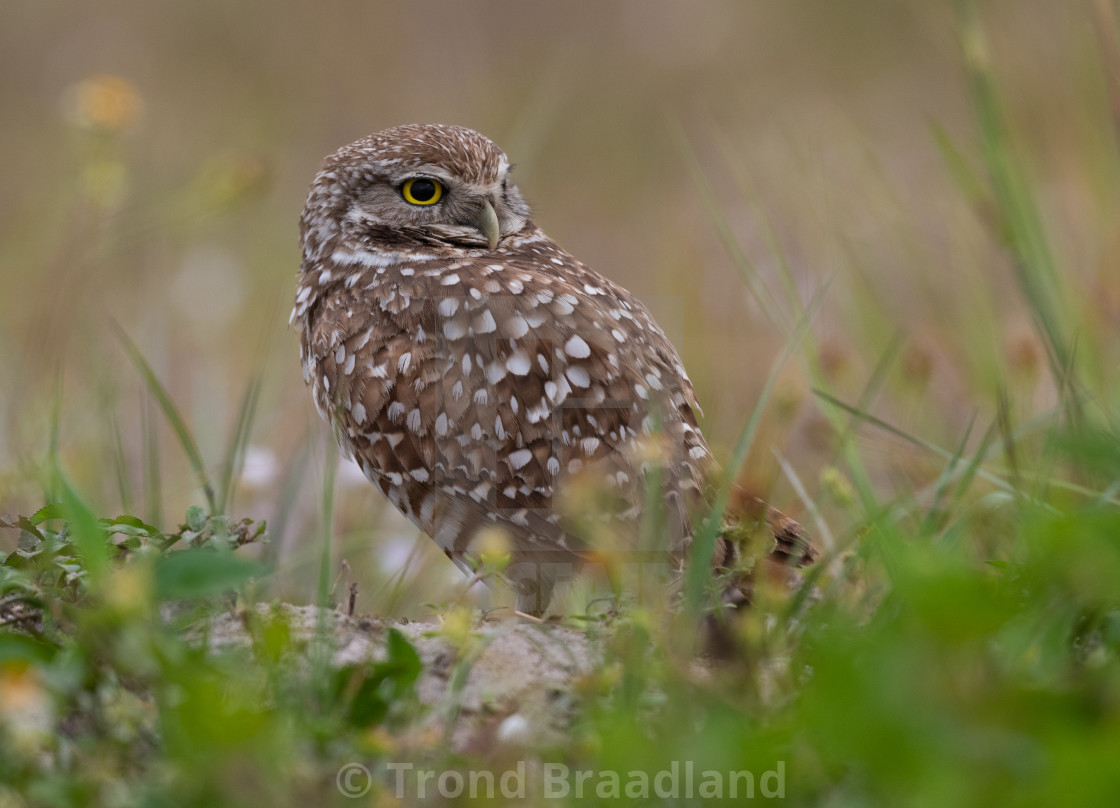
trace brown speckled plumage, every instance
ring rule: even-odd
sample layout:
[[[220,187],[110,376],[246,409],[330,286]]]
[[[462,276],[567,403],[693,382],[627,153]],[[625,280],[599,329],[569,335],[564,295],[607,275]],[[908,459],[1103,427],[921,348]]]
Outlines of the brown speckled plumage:
[[[613,549],[635,549],[647,468],[660,467],[668,523],[666,549],[680,557],[713,459],[696,423],[697,398],[674,348],[644,306],[631,294],[574,259],[530,221],[528,208],[510,179],[508,158],[490,141],[472,130],[452,126],[414,125],[388,129],[340,149],[326,159],[311,188],[301,220],[302,265],[293,319],[300,336],[303,370],[321,414],[336,421],[343,446],[387,497],[461,566],[468,567],[474,538],[487,526],[501,527],[512,539],[514,570],[521,570],[518,608],[536,613],[547,607],[558,568],[577,567],[589,549],[587,536],[575,530],[580,517],[560,505],[568,480],[587,476],[612,493],[607,533]],[[403,183],[419,176],[440,183],[444,194],[435,205],[412,205],[401,196]]]

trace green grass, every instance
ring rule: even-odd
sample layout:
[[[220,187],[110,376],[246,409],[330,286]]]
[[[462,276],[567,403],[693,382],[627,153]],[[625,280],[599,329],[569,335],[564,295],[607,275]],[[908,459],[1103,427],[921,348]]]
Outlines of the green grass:
[[[462,608],[478,604],[459,590],[449,597],[439,557],[385,573],[362,561],[389,531],[366,513],[371,496],[348,497],[341,487],[334,444],[297,439],[284,475],[255,500],[239,481],[253,435],[271,430],[269,366],[229,387],[219,407],[170,371],[155,346],[101,324],[140,385],[108,382],[100,400],[73,367],[45,371],[48,406],[21,409],[19,429],[33,435],[12,490],[37,480],[45,506],[22,517],[4,515],[0,567],[0,806],[287,806],[392,803],[387,778],[361,801],[340,794],[335,775],[348,762],[379,770],[397,760],[436,770],[505,769],[521,758],[581,770],[656,773],[680,760],[713,771],[781,772],[786,803],[833,806],[1008,806],[1111,805],[1120,789],[1120,356],[1109,304],[1115,189],[1075,197],[1099,232],[1065,211],[1062,194],[1120,174],[1120,143],[1104,108],[1120,62],[1114,16],[1102,1],[1084,18],[1099,27],[1099,53],[1069,104],[1093,123],[1097,149],[1063,155],[1064,186],[1041,183],[1046,152],[1007,87],[1009,73],[977,7],[956,3],[957,66],[972,128],[931,123],[927,137],[953,201],[942,230],[909,218],[908,198],[926,189],[890,187],[889,172],[872,157],[860,164],[860,210],[883,225],[869,240],[855,228],[795,246],[759,167],[716,119],[671,125],[669,138],[695,193],[675,206],[696,205],[744,286],[739,292],[779,341],[749,384],[717,378],[743,396],[733,413],[725,485],[694,546],[701,560],[710,555],[732,481],[754,481],[757,467],[772,468],[773,488],[790,493],[824,554],[795,591],[761,578],[752,607],[733,623],[726,659],[698,667],[699,615],[710,603],[703,562],[687,578],[681,614],[646,603],[607,620],[578,599],[569,602],[569,622],[604,642],[603,660],[567,695],[578,707],[568,742],[551,748],[453,750],[448,732],[419,733],[418,658],[402,635],[391,634],[386,660],[335,670],[327,663],[327,626],[310,641],[294,638],[286,622],[251,608],[283,598],[346,605],[337,577],[344,562],[361,583],[360,609],[391,617],[448,614],[449,635],[471,634]],[[105,229],[97,252],[139,242],[163,220],[234,217],[251,177],[205,173],[168,207],[131,219],[100,197],[83,200]],[[209,650],[198,627],[227,612],[243,620],[252,646]],[[109,133],[87,142],[87,181],[103,180],[123,158]],[[688,804],[696,801],[596,797],[594,778],[586,804]],[[789,436],[817,435],[818,451],[777,448]],[[294,552],[282,553],[275,540],[291,529],[309,537]],[[451,678],[460,686],[472,657],[465,641]],[[1004,330],[1003,313],[1023,311],[1027,331]],[[830,257],[807,281],[802,252]],[[903,307],[892,279],[929,307]],[[720,360],[762,348],[722,344]],[[191,355],[209,373],[227,372],[207,355]],[[1087,229],[1100,235],[1092,250],[1077,242]],[[297,503],[309,493],[314,502],[310,520]],[[881,247],[895,262],[863,257]],[[928,316],[925,341],[912,319]],[[74,395],[91,406],[75,416]]]

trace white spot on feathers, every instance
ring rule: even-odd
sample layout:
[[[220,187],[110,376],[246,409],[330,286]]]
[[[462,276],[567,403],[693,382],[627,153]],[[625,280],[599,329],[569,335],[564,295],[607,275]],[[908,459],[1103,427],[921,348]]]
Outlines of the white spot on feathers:
[[[518,376],[524,376],[528,374],[532,365],[531,361],[527,353],[523,350],[519,350],[509,356],[506,361],[506,367],[509,372]]]
[[[586,388],[590,385],[590,380],[589,375],[586,369],[580,366],[570,366],[566,369],[565,374],[569,381],[577,387]]]
[[[497,361],[495,361],[486,367],[486,376],[490,384],[496,384],[507,375],[505,365]]]
[[[542,398],[535,407],[530,407],[527,411],[527,418],[531,424],[535,424],[546,418],[549,414],[550,410],[546,399]]]
[[[554,312],[559,316],[566,316],[572,314],[574,310],[574,306],[562,297],[554,299],[553,308]]]
[[[466,324],[462,322],[453,320],[444,321],[442,328],[444,336],[450,340],[458,340],[465,336],[467,332]]]
[[[496,330],[497,326],[492,313],[488,310],[484,310],[476,315],[472,323],[472,327],[475,332],[481,334],[491,333]]]
[[[564,349],[565,353],[574,358],[586,358],[590,356],[590,349],[587,343],[578,335],[572,335],[565,344]]]
[[[529,326],[525,319],[519,315],[515,315],[505,322],[504,332],[511,338],[520,338],[529,333]]]

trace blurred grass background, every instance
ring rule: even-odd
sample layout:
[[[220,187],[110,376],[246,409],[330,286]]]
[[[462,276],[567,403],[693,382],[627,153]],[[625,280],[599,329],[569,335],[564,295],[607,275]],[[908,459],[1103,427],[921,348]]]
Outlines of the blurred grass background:
[[[593,770],[654,771],[676,760],[721,770],[787,768],[789,802],[801,805],[1108,805],[1115,801],[1120,740],[1120,261],[1120,27],[1112,0],[945,2],[759,2],[99,3],[4,4],[0,18],[0,516],[55,504],[1,534],[0,599],[0,805],[260,805],[355,804],[335,786],[340,764],[363,760],[377,775],[370,802],[389,803],[385,762],[501,770],[515,755]],[[724,458],[750,448],[740,480],[805,521],[827,553],[796,594],[759,576],[752,607],[737,617],[721,664],[696,665],[696,618],[631,607],[606,626],[575,607],[566,614],[604,646],[603,661],[561,694],[574,716],[557,748],[504,746],[484,737],[466,753],[415,722],[415,661],[404,644],[395,663],[326,671],[321,645],[294,640],[285,621],[243,606],[279,596],[309,602],[347,560],[359,586],[358,611],[418,617],[427,601],[459,601],[464,579],[347,466],[338,471],[332,564],[320,571],[321,505],[331,497],[327,430],[310,407],[287,318],[298,264],[297,217],[319,159],[340,144],[406,120],[474,126],[507,148],[538,220],[567,249],[647,300],[681,351],[705,408],[704,430]],[[455,648],[450,689],[464,682],[481,645],[476,612],[450,607],[430,625]],[[253,649],[199,650],[182,627],[231,611],[253,636]],[[242,543],[234,519],[268,519],[267,567],[213,548]],[[163,387],[184,421],[168,420]],[[243,443],[243,468],[226,471]],[[214,594],[239,587],[238,604]]]
[[[704,432],[726,458],[802,306],[829,282],[808,341],[817,355],[783,368],[742,480],[803,519],[807,514],[775,448],[828,519],[845,525],[847,469],[838,462],[836,428],[810,390],[814,385],[867,408],[899,429],[950,449],[1005,412],[1018,425],[1057,406],[1059,395],[1035,318],[991,215],[994,201],[972,187],[986,170],[954,4],[891,1],[643,2],[160,3],[108,3],[8,3],[0,13],[0,512],[30,512],[42,504],[50,442],[56,439],[63,464],[104,513],[123,511],[170,524],[203,498],[189,463],[111,327],[116,321],[135,342],[184,415],[211,472],[219,469],[250,379],[261,381],[235,513],[268,519],[280,570],[274,594],[308,600],[316,578],[315,534],[327,435],[300,377],[295,337],[286,325],[298,266],[297,217],[320,158],[342,144],[389,125],[420,120],[476,127],[507,149],[538,222],[570,252],[647,300],[681,351],[705,409]],[[1116,399],[1120,307],[1115,80],[1108,2],[1010,0],[979,3],[991,73],[1060,274],[1052,288],[1085,382]],[[412,613],[462,578],[365,483],[343,470],[336,504],[338,545],[360,584],[359,609]],[[945,461],[881,430],[862,428],[854,444],[871,483],[884,499],[933,486]],[[405,588],[383,585],[408,557]],[[983,427],[964,442],[976,449]]]

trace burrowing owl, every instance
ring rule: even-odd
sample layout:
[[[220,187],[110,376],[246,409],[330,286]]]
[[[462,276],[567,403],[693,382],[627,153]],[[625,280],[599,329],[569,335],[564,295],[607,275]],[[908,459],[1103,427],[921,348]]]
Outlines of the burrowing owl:
[[[677,352],[645,307],[627,291],[573,258],[536,226],[511,176],[508,158],[494,143],[472,130],[442,124],[391,127],[342,148],[326,158],[311,187],[301,219],[302,266],[292,318],[300,334],[303,371],[320,413],[335,422],[340,443],[391,501],[465,570],[472,567],[478,535],[504,531],[512,547],[510,569],[521,611],[538,613],[548,606],[554,584],[603,547],[620,552],[634,550],[652,479],[659,508],[658,542],[671,558],[683,558],[712,464],[711,452],[697,427],[698,402]],[[797,531],[771,511],[780,550]]]

